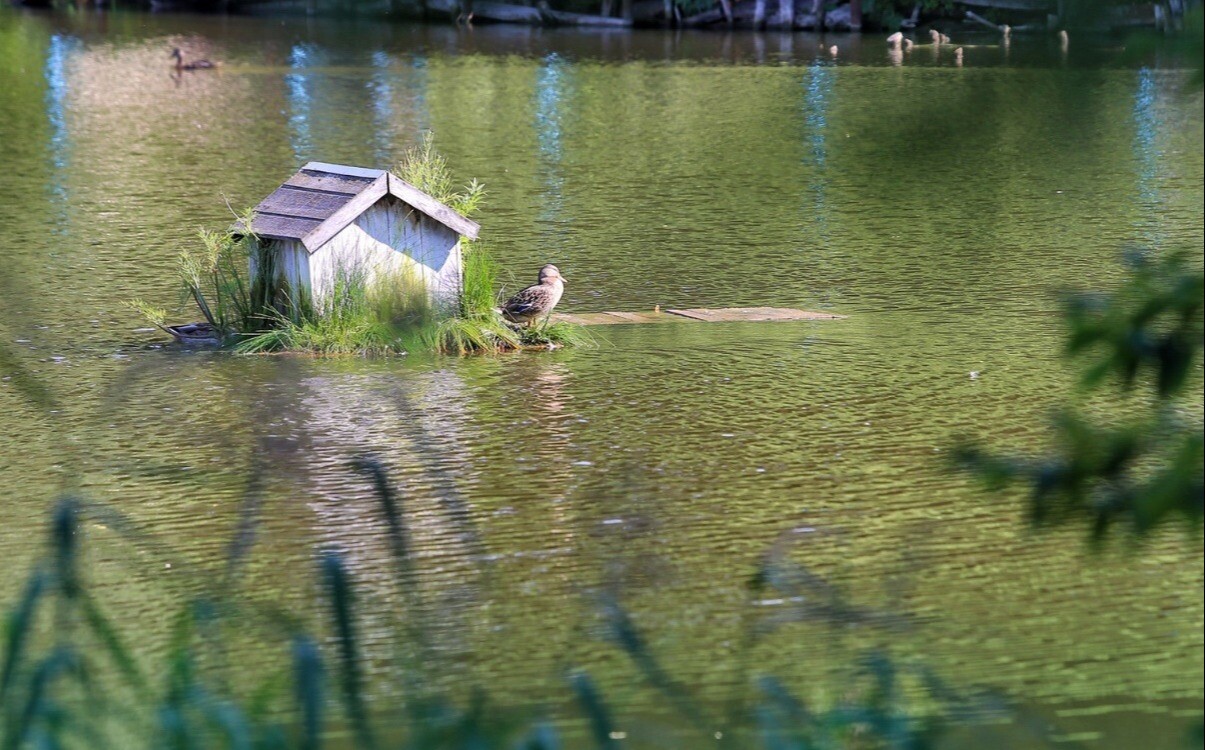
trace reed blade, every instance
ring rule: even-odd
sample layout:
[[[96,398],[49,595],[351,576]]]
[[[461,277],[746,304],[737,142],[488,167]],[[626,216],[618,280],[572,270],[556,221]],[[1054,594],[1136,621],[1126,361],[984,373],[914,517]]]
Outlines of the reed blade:
[[[326,550],[321,557],[322,577],[326,585],[334,626],[339,644],[341,687],[348,718],[356,734],[359,747],[370,749],[376,745],[364,705],[361,687],[358,647],[354,619],[354,593],[352,581],[342,556],[335,550]]]
[[[321,659],[317,646],[309,636],[299,635],[293,639],[293,665],[295,698],[301,721],[299,729],[299,747],[303,750],[318,750],[321,745],[321,735],[323,720],[323,671]]]
[[[590,722],[590,733],[597,747],[603,750],[612,750],[617,747],[616,740],[612,737],[613,725],[609,711],[602,698],[589,676],[583,672],[578,672],[571,675],[569,679],[570,685],[577,700]]]
[[[17,605],[7,619],[3,667],[0,673],[0,708],[4,705],[17,675],[19,665],[24,655],[24,649],[37,613],[38,605],[46,592],[48,584],[48,577],[39,565],[28,578],[25,588]]]

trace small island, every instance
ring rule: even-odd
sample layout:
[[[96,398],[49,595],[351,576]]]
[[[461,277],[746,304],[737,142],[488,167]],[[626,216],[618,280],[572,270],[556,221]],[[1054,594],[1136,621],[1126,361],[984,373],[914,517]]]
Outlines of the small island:
[[[379,356],[405,354],[420,350],[457,354],[555,348],[592,342],[578,323],[549,319],[553,305],[518,320],[500,307],[499,267],[484,246],[477,243],[480,225],[468,218],[480,205],[485,189],[476,181],[456,189],[444,158],[435,151],[429,133],[421,145],[407,152],[396,172],[311,161],[223,232],[200,231],[201,248],[180,253],[178,269],[186,296],[194,301],[205,322],[168,326],[166,311],[139,300],[130,303],[157,326],[184,344],[223,346],[241,354],[292,353]]]

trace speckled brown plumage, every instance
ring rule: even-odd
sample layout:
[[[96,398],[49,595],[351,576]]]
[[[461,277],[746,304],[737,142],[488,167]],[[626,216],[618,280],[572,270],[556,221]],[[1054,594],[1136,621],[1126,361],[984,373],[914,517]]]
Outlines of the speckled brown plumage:
[[[538,284],[528,287],[515,294],[502,305],[501,312],[506,319],[516,323],[531,325],[538,320],[547,317],[555,307],[563,294],[565,280],[555,265],[547,264],[540,270]]]

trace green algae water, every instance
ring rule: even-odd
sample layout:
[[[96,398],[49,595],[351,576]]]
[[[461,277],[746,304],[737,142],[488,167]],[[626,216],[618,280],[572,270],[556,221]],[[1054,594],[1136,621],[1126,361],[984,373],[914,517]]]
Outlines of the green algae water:
[[[49,504],[64,486],[123,514],[136,534],[100,522],[88,526],[89,569],[99,596],[150,667],[165,652],[173,614],[221,577],[253,483],[259,529],[237,593],[256,606],[288,609],[320,631],[313,554],[327,545],[343,549],[360,586],[369,702],[379,709],[396,698],[393,676],[415,646],[387,624],[393,570],[373,489],[348,463],[369,452],[386,464],[403,500],[422,606],[407,615],[425,626],[429,678],[456,691],[480,684],[505,704],[566,717],[565,667],[589,670],[634,746],[654,746],[679,720],[599,629],[599,601],[622,601],[663,666],[700,706],[723,706],[758,673],[774,673],[815,702],[840,694],[842,674],[868,648],[932,669],[954,687],[998,694],[1013,710],[973,746],[1180,747],[1202,703],[1202,553],[1200,541],[1168,528],[1143,545],[1090,553],[1081,528],[1032,534],[1019,496],[988,497],[944,462],[959,437],[978,435],[1002,450],[1041,451],[1051,410],[1073,393],[1074,372],[1061,357],[1060,289],[1107,287],[1121,276],[1123,250],[1201,248],[1203,231],[1202,100],[1168,61],[1127,59],[1110,40],[1074,40],[1067,54],[1046,38],[978,39],[958,68],[950,52],[921,49],[894,60],[880,38],[839,38],[835,60],[813,35],[573,32],[131,14],[51,16],[0,8],[0,334],[57,399],[48,416],[25,405],[9,381],[0,382],[0,606],[11,604],[42,541]],[[843,313],[844,321],[607,327],[600,348],[477,358],[338,359],[248,358],[174,348],[122,304],[135,296],[171,309],[176,323],[198,317],[178,302],[173,259],[201,227],[220,228],[309,160],[387,168],[428,129],[458,174],[487,184],[482,236],[519,287],[550,261],[571,280],[561,305],[567,312],[771,304]],[[783,549],[872,618],[811,615],[797,602],[751,597],[748,580],[767,550]],[[280,634],[251,627],[229,636],[228,656],[254,679],[276,661]],[[173,74],[168,56],[173,46],[226,63],[219,71]],[[739,645],[751,621],[764,633],[750,653]]]

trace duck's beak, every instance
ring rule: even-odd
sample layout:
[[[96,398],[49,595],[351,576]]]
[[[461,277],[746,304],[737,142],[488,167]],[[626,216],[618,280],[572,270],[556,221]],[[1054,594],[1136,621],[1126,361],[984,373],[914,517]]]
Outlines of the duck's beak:
[[[568,283],[568,281],[563,275],[559,276],[559,277],[563,284],[564,283]]]

